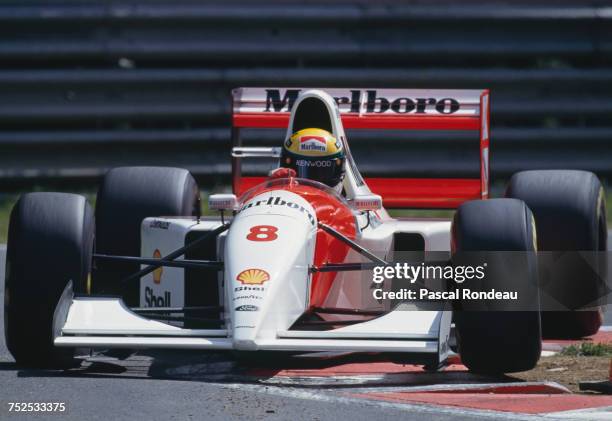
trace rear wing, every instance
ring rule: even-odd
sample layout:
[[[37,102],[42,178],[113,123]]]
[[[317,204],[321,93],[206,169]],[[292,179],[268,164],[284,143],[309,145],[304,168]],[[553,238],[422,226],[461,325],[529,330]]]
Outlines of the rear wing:
[[[455,208],[467,200],[487,198],[489,181],[489,90],[419,90],[397,89],[323,89],[335,99],[339,107],[341,120],[345,129],[466,130],[476,131],[479,135],[480,159],[480,178],[364,178],[371,191],[382,196],[385,208]],[[290,118],[290,111],[300,92],[308,88],[238,88],[233,90],[232,119],[232,138],[233,148],[241,148],[240,130],[244,128],[287,128]],[[233,155],[232,162],[233,189],[236,195],[240,194],[262,181],[264,177],[243,177],[241,173],[241,156]]]

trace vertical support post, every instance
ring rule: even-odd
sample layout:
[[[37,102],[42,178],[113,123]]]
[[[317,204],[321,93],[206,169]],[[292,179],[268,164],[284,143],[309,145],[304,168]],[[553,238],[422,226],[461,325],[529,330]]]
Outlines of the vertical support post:
[[[490,139],[490,94],[489,90],[484,90],[480,96],[480,167],[481,189],[481,199],[487,199],[489,195],[490,171],[489,161]]]
[[[236,126],[234,119],[235,117],[235,101],[237,100],[236,96],[240,94],[240,89],[233,89],[232,92],[232,100],[231,107],[232,117],[231,140],[231,145],[232,149],[243,144],[240,136],[240,128]],[[240,193],[241,175],[241,158],[231,156],[232,182],[233,193],[237,195]]]

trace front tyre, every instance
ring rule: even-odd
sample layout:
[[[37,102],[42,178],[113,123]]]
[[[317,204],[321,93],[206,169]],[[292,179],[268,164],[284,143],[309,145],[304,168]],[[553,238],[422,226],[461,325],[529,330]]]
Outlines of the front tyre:
[[[141,226],[144,218],[159,216],[192,216],[198,214],[200,203],[199,189],[192,175],[185,169],[166,167],[121,167],[110,170],[105,176],[97,194],[96,209],[96,253],[109,255],[140,256],[141,248]],[[138,271],[141,267],[138,263],[98,260],[93,275],[93,289],[97,293],[120,295],[129,306],[137,306],[139,302],[139,281],[134,279],[130,284],[122,285],[121,280]]]
[[[472,200],[461,205],[456,212],[452,225],[452,261],[454,265],[461,265],[466,262],[474,264],[473,252],[492,260],[488,262],[487,274],[482,280],[482,290],[526,290],[529,294],[518,294],[532,298],[531,311],[514,311],[511,307],[502,312],[497,307],[489,312],[480,308],[469,310],[473,303],[468,300],[458,300],[454,316],[459,352],[463,363],[473,372],[492,374],[497,374],[530,370],[537,364],[541,351],[541,335],[538,291],[537,286],[537,266],[534,254],[535,235],[531,212],[522,201],[513,199]],[[491,277],[489,271],[496,267],[502,268]],[[508,270],[510,259],[513,264],[511,274]],[[506,251],[527,253],[499,253]]]
[[[54,312],[60,297],[69,281],[73,281],[73,288],[78,292],[84,292],[90,271],[94,236],[94,223],[92,209],[83,196],[63,193],[30,193],[22,196],[14,206],[10,217],[7,250],[5,292],[5,337],[8,348],[18,364],[24,366],[57,368],[72,364],[74,351],[70,349],[61,349],[53,347],[52,321]]]

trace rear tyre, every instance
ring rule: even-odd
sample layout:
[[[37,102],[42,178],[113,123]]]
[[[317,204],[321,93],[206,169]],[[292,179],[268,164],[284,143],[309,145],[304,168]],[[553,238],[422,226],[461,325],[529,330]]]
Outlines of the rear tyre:
[[[113,255],[140,256],[140,239],[142,222],[146,217],[161,216],[194,216],[199,211],[200,199],[198,186],[191,174],[185,169],[162,167],[123,167],[113,169],[106,174],[97,194],[96,211],[96,253]],[[137,280],[127,285],[121,285],[121,280],[138,271],[141,267],[137,263],[106,261],[96,261],[96,269],[93,274],[93,290],[98,293],[121,295],[128,306],[137,306],[139,302],[139,284]]]
[[[526,171],[515,174],[511,179],[507,187],[506,196],[523,200],[532,211],[536,220],[537,232],[538,250],[551,252],[582,251],[607,251],[607,227],[604,191],[598,178],[592,172],[568,170],[544,170],[542,171]],[[586,311],[576,311],[542,312],[542,326],[544,338],[578,338],[596,333],[602,324],[603,314],[601,307]],[[599,277],[583,272],[573,274],[569,271],[554,279],[554,294],[563,298],[563,302],[573,309],[594,302],[604,295]],[[605,262],[600,262],[600,274]],[[601,260],[601,255],[595,257]]]
[[[83,196],[63,193],[30,193],[22,196],[15,205],[10,216],[7,250],[5,293],[5,334],[7,346],[17,363],[23,366],[57,368],[72,365],[74,350],[54,347],[52,329],[53,316],[61,294],[71,279],[75,292],[84,292],[90,271],[94,234],[93,211]]]
[[[529,290],[533,301],[530,306],[534,311],[484,311],[470,311],[474,304],[467,300],[458,300],[454,316],[459,353],[464,364],[473,372],[496,374],[529,370],[537,364],[541,351],[541,336],[539,306],[539,298],[537,294],[537,265],[533,254],[514,256],[486,252],[509,251],[534,252],[534,236],[531,212],[522,201],[511,199],[493,199],[485,201],[478,200],[465,203],[458,208],[452,224],[453,264],[458,265],[467,263],[472,265],[483,256],[488,264],[481,286],[483,290]],[[509,274],[505,267],[510,258],[521,259]],[[504,271],[489,273],[495,266],[502,267]],[[464,252],[485,252],[474,256]],[[463,287],[470,288],[469,280]]]

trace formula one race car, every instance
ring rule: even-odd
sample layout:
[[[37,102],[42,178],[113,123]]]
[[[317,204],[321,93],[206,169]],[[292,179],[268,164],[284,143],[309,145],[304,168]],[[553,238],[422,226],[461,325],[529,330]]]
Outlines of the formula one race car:
[[[243,88],[233,91],[232,168],[234,194],[210,195],[209,208],[220,213],[219,217],[200,217],[199,187],[187,170],[174,168],[130,167],[112,169],[104,178],[97,196],[95,214],[83,196],[60,193],[33,193],[23,195],[13,209],[9,229],[5,302],[6,345],[19,364],[34,366],[59,366],[72,361],[75,348],[162,348],[236,351],[243,356],[330,351],[380,353],[394,360],[437,368],[447,361],[454,338],[463,363],[475,372],[500,373],[532,369],[541,353],[541,317],[537,307],[527,311],[470,312],[461,298],[436,302],[404,300],[393,305],[372,295],[372,277],[363,275],[377,266],[389,267],[396,252],[450,252],[450,264],[461,251],[507,251],[564,250],[605,250],[606,226],[603,189],[594,174],[580,171],[526,171],[513,176],[504,199],[488,199],[489,169],[489,91],[464,90],[399,90]],[[344,129],[473,130],[479,134],[480,178],[362,178],[352,156]],[[287,128],[287,136],[309,126],[325,129],[341,142],[346,153],[346,172],[340,192],[314,180],[291,177],[272,180],[242,173],[243,160],[278,157],[280,148],[242,145],[242,128]],[[544,333],[578,337],[596,332],[602,321],[599,307],[580,312],[551,313],[542,318]],[[453,220],[390,217],[385,208],[458,208]],[[538,269],[532,264],[513,276],[537,283]],[[570,291],[588,286],[589,279],[575,279],[562,286]]]

